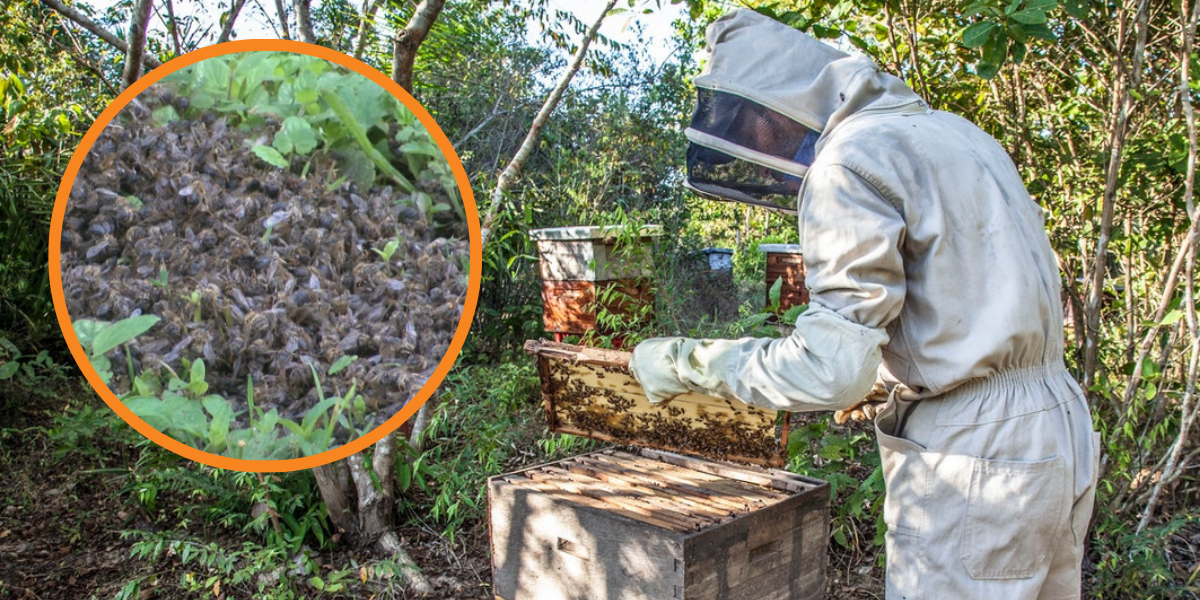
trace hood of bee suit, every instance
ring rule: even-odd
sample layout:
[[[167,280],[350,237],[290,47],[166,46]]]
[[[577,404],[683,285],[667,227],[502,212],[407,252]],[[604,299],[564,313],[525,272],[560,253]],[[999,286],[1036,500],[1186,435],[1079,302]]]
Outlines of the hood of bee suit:
[[[712,54],[702,73],[694,79],[698,101],[691,125],[685,132],[689,140],[687,185],[705,196],[759,205],[794,214],[800,185],[824,140],[844,121],[863,112],[918,112],[926,110],[924,103],[903,81],[882,71],[866,56],[846,54],[797,30],[751,10],[741,9],[726,14],[708,27],[707,42]]]

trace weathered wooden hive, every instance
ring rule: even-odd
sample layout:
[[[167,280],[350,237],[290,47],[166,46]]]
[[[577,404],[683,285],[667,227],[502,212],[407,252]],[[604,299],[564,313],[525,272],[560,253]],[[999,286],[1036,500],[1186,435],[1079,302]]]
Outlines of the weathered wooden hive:
[[[685,599],[690,600],[813,600],[824,597],[829,484],[780,471],[741,467],[647,449],[635,454],[605,450],[491,478],[488,483],[493,565],[493,592],[497,600]]]
[[[532,230],[529,234],[537,243],[542,284],[544,326],[560,340],[567,335],[581,335],[597,328],[597,315],[601,309],[614,313],[630,313],[644,306],[653,306],[654,299],[650,278],[652,274],[649,246],[653,238],[661,234],[661,225],[647,225],[638,230],[638,242],[618,248],[618,227],[581,226]]]
[[[797,305],[809,304],[809,295],[805,283],[805,270],[802,247],[800,244],[760,244],[758,250],[766,255],[766,276],[765,280],[767,291],[766,306],[771,306],[770,290],[777,280],[782,280],[780,295],[780,310],[785,311]]]
[[[742,600],[752,599],[806,600],[824,597],[829,488],[826,483],[758,465],[784,464],[787,415],[699,394],[682,395],[664,406],[651,406],[628,370],[629,353],[538,340],[527,342],[525,350],[537,359],[548,425],[554,431],[642,446],[636,453],[606,450],[490,478],[489,488],[494,595],[499,600],[665,599]],[[702,458],[674,454],[663,449],[699,454]]]

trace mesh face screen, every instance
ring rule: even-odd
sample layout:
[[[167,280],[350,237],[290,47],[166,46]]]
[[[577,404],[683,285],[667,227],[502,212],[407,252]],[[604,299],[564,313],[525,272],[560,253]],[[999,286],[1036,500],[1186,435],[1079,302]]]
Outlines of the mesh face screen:
[[[698,102],[691,126],[694,130],[713,136],[733,145],[807,167],[812,162],[817,133],[789,118],[742,97],[701,87],[697,90]],[[688,184],[701,193],[723,199],[777,208],[790,212],[796,210],[796,198],[801,182],[800,177],[735,156],[727,152],[692,142],[687,150]]]
[[[796,199],[802,177],[751,161],[755,159],[745,151],[743,157],[735,156],[739,147],[807,167],[811,164],[818,134],[781,114],[739,96],[702,88],[697,90],[696,114],[692,115],[691,129],[723,140],[737,148],[720,150],[692,142],[688,147],[688,185],[696,191],[718,199],[759,205],[789,212],[796,210]]]
[[[790,161],[794,160],[803,142],[811,129],[787,117],[740,96],[699,87],[697,91],[697,107],[690,127],[694,129],[725,140],[733,144]]]

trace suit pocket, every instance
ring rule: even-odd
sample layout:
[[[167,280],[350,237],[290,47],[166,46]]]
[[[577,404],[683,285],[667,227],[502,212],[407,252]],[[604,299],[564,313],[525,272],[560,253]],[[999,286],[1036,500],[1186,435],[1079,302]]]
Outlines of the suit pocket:
[[[880,449],[883,474],[887,490],[884,501],[884,519],[890,533],[898,535],[919,536],[926,527],[928,518],[926,503],[935,456],[929,453],[921,446],[909,440],[885,433],[886,427],[877,426],[876,431]],[[888,415],[895,411],[889,403]],[[887,419],[881,416],[880,421]]]
[[[1033,462],[974,459],[968,494],[968,508],[963,530],[960,557],[964,567],[973,579],[1020,579],[1030,577],[1045,565],[1054,541],[1061,533],[1072,503],[1066,492],[1070,481],[1063,456],[1056,456]]]

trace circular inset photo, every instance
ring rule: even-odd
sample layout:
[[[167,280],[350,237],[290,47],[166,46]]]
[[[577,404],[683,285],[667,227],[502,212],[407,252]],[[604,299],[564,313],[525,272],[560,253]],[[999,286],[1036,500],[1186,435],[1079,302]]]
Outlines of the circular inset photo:
[[[214,51],[162,76],[156,71],[127,91],[99,119],[72,160],[59,195],[51,241],[52,280],[60,277],[54,303],[73,352],[100,395],[135,427],[176,452],[213,466],[246,470],[288,470],[316,466],[356,452],[400,425],[434,391],[462,347],[478,291],[478,217],[462,165],[432,118],[400,88],[362,63],[322,48],[290,43],[294,51]]]

